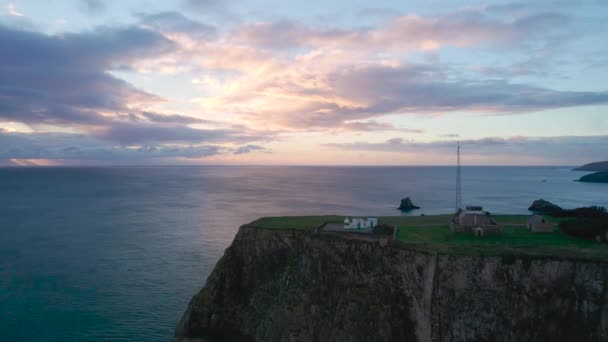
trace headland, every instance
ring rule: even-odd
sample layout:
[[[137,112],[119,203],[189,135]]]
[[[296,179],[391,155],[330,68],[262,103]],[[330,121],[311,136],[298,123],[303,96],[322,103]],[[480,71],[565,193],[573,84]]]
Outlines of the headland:
[[[175,341],[191,341],[196,338],[209,337],[230,341],[536,341],[542,340],[565,341],[579,340],[602,341],[608,339],[608,251],[605,244],[564,234],[557,229],[551,233],[534,234],[526,226],[529,215],[496,215],[492,217],[503,226],[503,234],[482,236],[454,233],[448,227],[453,215],[378,217],[378,225],[394,227],[392,235],[343,231],[324,231],[323,226],[342,224],[345,216],[266,217],[242,226],[234,240],[211,274],[202,290],[193,298],[176,331]],[[554,223],[567,218],[546,218]]]

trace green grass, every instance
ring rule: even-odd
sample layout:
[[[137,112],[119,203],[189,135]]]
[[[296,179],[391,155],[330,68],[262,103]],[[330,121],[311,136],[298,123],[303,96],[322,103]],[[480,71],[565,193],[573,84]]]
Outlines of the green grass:
[[[431,226],[429,225],[441,226],[446,225],[453,216],[454,215],[447,214],[445,215],[436,215],[414,216],[399,216],[379,217],[379,223],[394,225],[397,227],[410,226]]]
[[[608,245],[590,240],[570,236],[563,233],[556,227],[554,233],[530,233],[526,227],[521,225],[525,223],[527,216],[523,215],[497,215],[493,218],[500,224],[505,224],[503,235],[489,235],[481,237],[476,237],[471,234],[461,233],[451,233],[447,224],[435,226],[397,225],[397,241],[410,245],[424,246],[425,248],[440,252],[468,255],[499,255],[524,254],[541,256],[574,257],[608,260]],[[547,218],[552,222],[556,223],[562,220],[551,218]]]
[[[593,241],[569,236],[561,232],[557,228],[554,233],[531,233],[524,227],[505,226],[502,235],[489,235],[481,237],[476,237],[471,234],[459,233],[451,233],[447,225],[439,227],[402,227],[398,229],[397,236],[398,240],[406,242],[431,243],[467,244],[471,245],[486,244],[518,246],[572,246],[584,248],[599,246],[606,246]]]
[[[284,229],[307,230],[313,230],[325,223],[342,223],[345,218],[341,216],[287,216],[283,217],[263,217],[249,224],[252,226],[268,229]]]
[[[401,216],[379,217],[379,223],[394,225],[397,229],[397,241],[406,245],[443,253],[450,253],[462,255],[500,255],[523,254],[547,256],[562,256],[601,259],[608,260],[608,245],[593,241],[569,236],[557,230],[553,233],[530,233],[525,227],[529,215],[493,215],[494,219],[505,227],[502,235],[491,235],[479,237],[463,233],[457,234],[449,232],[448,223],[453,215],[430,215],[426,216]],[[280,229],[313,230],[325,223],[343,223],[344,216],[291,216],[289,217],[265,217],[252,222],[251,226],[268,229]],[[564,219],[545,217],[550,221],[556,223]]]
[[[285,216],[283,217],[263,217],[251,223],[250,225],[267,229],[284,229],[307,230],[313,230],[325,223],[343,223],[345,216]],[[421,225],[425,226],[432,225],[445,225],[453,215],[432,215],[430,216],[406,216],[384,217],[379,217],[379,223],[384,223],[394,225],[398,227],[404,226]]]

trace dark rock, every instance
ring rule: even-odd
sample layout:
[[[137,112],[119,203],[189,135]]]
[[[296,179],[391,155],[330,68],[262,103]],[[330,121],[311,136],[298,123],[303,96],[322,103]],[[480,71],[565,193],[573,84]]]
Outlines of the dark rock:
[[[409,197],[405,197],[407,198],[402,199],[399,207],[397,208],[403,211],[407,211],[416,209],[420,209],[421,208],[417,206],[413,204],[413,203]]]
[[[584,176],[579,179],[579,182],[598,183],[608,183],[608,172],[597,172],[592,174],[586,175]]]
[[[535,200],[532,204],[527,210],[539,213],[546,213],[548,214],[558,212],[562,210],[562,208],[550,202],[543,199],[538,199],[540,200]]]

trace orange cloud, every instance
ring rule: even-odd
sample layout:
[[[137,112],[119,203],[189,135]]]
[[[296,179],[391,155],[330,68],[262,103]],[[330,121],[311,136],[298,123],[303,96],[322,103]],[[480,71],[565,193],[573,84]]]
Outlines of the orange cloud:
[[[41,166],[39,167],[57,166],[62,165],[62,162],[58,160],[42,159],[9,159],[9,163],[14,166]]]

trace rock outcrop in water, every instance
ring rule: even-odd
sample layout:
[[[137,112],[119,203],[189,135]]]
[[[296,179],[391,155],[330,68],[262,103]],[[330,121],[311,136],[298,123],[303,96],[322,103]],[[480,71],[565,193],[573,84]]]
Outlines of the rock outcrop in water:
[[[394,244],[382,247],[376,240],[307,231],[259,229],[248,225],[241,227],[236,237],[209,277],[205,286],[192,300],[177,329],[175,341],[189,341],[193,338],[208,336],[230,341],[362,341],[608,341],[608,264],[603,261],[546,258],[525,256],[464,256],[440,254],[406,245]]]
[[[540,200],[535,200],[532,204],[528,209],[530,211],[541,213],[549,214],[561,211],[562,209],[561,207],[543,199],[538,199]]]
[[[401,200],[400,204],[401,205],[397,208],[403,211],[408,211],[421,208],[415,205],[414,205],[410,197],[406,197]]]

